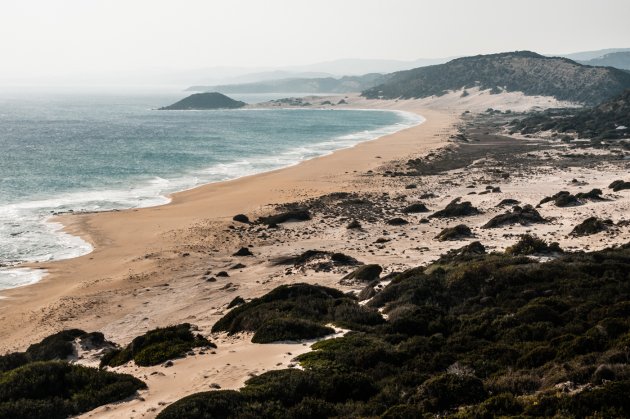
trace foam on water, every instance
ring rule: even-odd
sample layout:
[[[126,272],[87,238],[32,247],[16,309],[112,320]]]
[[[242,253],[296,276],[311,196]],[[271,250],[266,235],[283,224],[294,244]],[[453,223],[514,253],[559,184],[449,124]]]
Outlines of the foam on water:
[[[354,132],[327,138],[319,138],[312,142],[286,147],[283,151],[272,154],[259,154],[238,158],[238,153],[231,154],[231,158],[224,158],[206,167],[182,168],[178,174],[154,176],[143,179],[137,176],[128,178],[128,187],[93,187],[89,189],[79,188],[71,191],[35,194],[33,198],[0,204],[0,290],[31,284],[40,280],[46,274],[43,270],[14,267],[22,263],[65,259],[79,256],[91,252],[91,246],[80,238],[63,232],[60,223],[50,222],[51,216],[57,213],[95,211],[102,211],[153,206],[168,203],[168,194],[188,189],[207,183],[233,179],[297,164],[308,159],[328,154],[339,149],[351,147],[361,142],[371,140],[422,123],[423,119],[417,115],[396,111],[398,122],[376,128]],[[362,112],[394,112],[390,111],[363,110]],[[323,112],[347,112],[343,111],[318,111]]]

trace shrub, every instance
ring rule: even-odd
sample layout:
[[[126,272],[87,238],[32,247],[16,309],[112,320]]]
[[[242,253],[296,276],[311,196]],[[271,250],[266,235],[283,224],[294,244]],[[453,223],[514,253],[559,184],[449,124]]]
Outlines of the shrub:
[[[557,242],[552,243],[549,245],[543,240],[527,234],[521,236],[518,242],[510,247],[506,248],[505,253],[512,255],[525,255],[538,254],[557,253],[562,252],[562,250]]]
[[[252,338],[252,342],[257,343],[267,343],[288,340],[299,340],[316,338],[332,334],[335,332],[332,328],[324,326],[314,322],[306,320],[281,318],[276,318],[268,321],[258,328],[256,332]]]
[[[130,375],[114,373],[58,361],[32,362],[4,373],[0,377],[0,417],[62,418],[91,410],[101,405],[124,399],[134,394],[140,389],[147,388],[144,383]]]
[[[293,319],[314,322],[322,326],[331,322],[350,325],[372,325],[382,323],[383,319],[376,311],[358,305],[356,300],[332,288],[306,284],[282,285],[264,296],[253,300],[235,308],[222,318],[216,322],[212,329],[213,333],[224,331],[230,334],[246,331],[256,332],[268,322],[275,319]]]
[[[101,360],[101,366],[115,366],[122,365],[133,359],[138,365],[145,366],[156,365],[170,359],[182,357],[189,351],[196,347],[217,347],[200,335],[194,335],[191,330],[191,325],[187,323],[183,324],[150,330],[143,335],[134,338],[130,344],[122,350],[115,350],[103,356]]]
[[[234,418],[238,417],[239,407],[245,402],[245,397],[239,392],[231,390],[221,390],[219,391],[213,391],[197,393],[183,398],[165,408],[157,417],[160,419],[182,419],[186,418],[213,419]]]
[[[476,403],[486,398],[486,392],[480,379],[473,376],[461,376],[447,373],[434,376],[425,382],[420,388],[416,397],[422,401],[424,408],[432,412],[440,412],[458,406]]]

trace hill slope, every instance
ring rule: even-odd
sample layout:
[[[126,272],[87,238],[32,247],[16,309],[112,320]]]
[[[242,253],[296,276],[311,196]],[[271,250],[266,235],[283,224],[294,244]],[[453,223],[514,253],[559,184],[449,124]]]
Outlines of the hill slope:
[[[247,104],[244,102],[234,100],[218,92],[208,92],[206,93],[200,93],[191,95],[171,105],[159,109],[162,110],[197,110],[220,109],[228,109],[241,108]]]
[[[364,91],[362,95],[368,98],[419,98],[443,94],[450,90],[456,90],[478,86],[482,89],[492,89],[497,93],[502,90],[523,92],[527,95],[535,95],[552,96],[558,99],[593,104],[598,103],[630,87],[630,74],[624,71],[612,68],[594,67],[585,66],[565,58],[547,57],[528,51],[512,52],[461,58],[453,60],[445,64],[393,73],[387,82]]]
[[[514,123],[514,129],[524,134],[529,134],[542,131],[575,132],[580,138],[603,139],[611,139],[630,138],[630,89],[617,96],[593,108],[578,110],[550,110],[536,114]]]
[[[336,93],[340,93],[359,92],[383,82],[387,81],[387,76],[379,74],[373,73],[360,76],[346,76],[339,78],[328,77],[322,78],[292,78],[251,83],[213,86],[193,86],[187,90],[206,91],[218,91],[224,93]]]

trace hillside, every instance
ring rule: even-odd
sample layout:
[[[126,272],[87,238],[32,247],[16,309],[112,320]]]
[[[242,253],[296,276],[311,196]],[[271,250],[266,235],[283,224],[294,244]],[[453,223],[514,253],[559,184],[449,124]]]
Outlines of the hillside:
[[[216,86],[194,86],[186,90],[203,91],[216,91],[228,94],[233,93],[342,93],[359,92],[386,81],[388,77],[381,74],[374,73],[361,76],[346,76],[339,78],[328,77],[320,78],[291,78],[251,83],[222,85]]]
[[[204,93],[199,93],[191,95],[171,105],[159,109],[162,110],[199,110],[222,109],[230,109],[241,108],[247,104],[243,102],[234,100],[218,92],[208,92]]]
[[[585,61],[581,61],[579,62],[586,65],[597,66],[608,66],[617,68],[621,69],[630,70],[630,51],[626,51],[622,52],[617,52],[606,54],[604,56]]]
[[[617,96],[595,107],[581,110],[548,110],[528,117],[513,124],[514,130],[526,134],[530,134],[541,131],[574,132],[581,138],[602,139],[611,139],[630,138],[630,89]]]
[[[565,58],[547,57],[528,51],[512,52],[468,57],[456,59],[444,64],[393,73],[387,82],[366,90],[361,94],[368,98],[420,98],[436,95],[441,95],[449,91],[478,86],[482,89],[491,89],[497,93],[503,90],[510,91],[519,91],[529,95],[553,96],[558,99],[591,104],[598,103],[617,94],[630,87],[630,73],[618,69],[610,68],[585,66]]]

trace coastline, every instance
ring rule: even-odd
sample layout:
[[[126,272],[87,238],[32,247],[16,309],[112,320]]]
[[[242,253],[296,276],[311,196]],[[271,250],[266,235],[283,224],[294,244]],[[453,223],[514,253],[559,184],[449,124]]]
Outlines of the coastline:
[[[128,188],[99,188],[83,191],[68,191],[58,196],[8,204],[9,212],[16,211],[15,219],[22,219],[21,208],[35,208],[32,213],[26,214],[29,224],[23,226],[15,235],[33,231],[37,234],[29,243],[18,243],[14,245],[19,253],[8,253],[9,263],[0,267],[0,291],[17,287],[31,285],[39,281],[44,273],[28,268],[41,264],[79,257],[91,253],[94,247],[77,235],[69,234],[64,229],[63,218],[68,215],[79,215],[93,213],[102,213],[159,206],[170,203],[172,195],[208,184],[231,180],[293,166],[312,158],[324,156],[341,149],[353,147],[362,142],[371,141],[423,122],[423,117],[410,112],[395,110],[345,108],[332,111],[364,112],[363,118],[381,122],[380,116],[373,118],[369,116],[369,112],[389,114],[387,123],[366,123],[365,128],[355,127],[356,131],[317,137],[310,141],[284,147],[276,154],[259,156],[235,155],[232,160],[193,168],[181,168],[180,172],[149,179],[139,179],[130,182]],[[330,108],[284,108],[280,111],[291,111],[326,112]],[[246,108],[247,112],[255,110],[274,112],[280,110],[263,107]],[[65,210],[57,211],[55,205],[65,205]],[[93,210],[89,207],[95,203],[99,204]]]
[[[143,257],[170,247],[176,247],[180,244],[175,231],[192,226],[209,219],[227,223],[234,214],[255,211],[271,203],[279,203],[340,190],[356,181],[357,173],[375,168],[384,162],[413,153],[421,153],[444,144],[444,139],[429,141],[425,137],[418,145],[412,138],[418,130],[427,132],[426,122],[322,156],[304,161],[292,166],[231,180],[203,185],[170,195],[171,202],[159,206],[99,213],[67,215],[59,217],[54,221],[63,223],[65,232],[80,237],[93,247],[93,251],[83,256],[57,261],[23,265],[36,269],[45,269],[49,273],[41,280],[31,285],[0,291],[3,298],[2,313],[11,313],[10,318],[4,316],[0,332],[3,342],[12,342],[2,350],[24,347],[38,336],[45,336],[51,328],[41,326],[47,316],[38,319],[39,326],[11,332],[15,311],[20,311],[19,317],[24,318],[28,312],[43,311],[59,304],[60,299],[71,300],[92,293],[106,293],[120,288],[125,278],[150,272],[163,262]],[[390,104],[384,107],[382,103],[373,109],[395,110],[414,113],[434,122],[438,114],[442,119],[447,112],[422,109],[416,106]],[[93,323],[85,319],[61,318],[62,322],[79,323],[85,328],[99,329],[108,324],[104,316],[100,315]],[[447,117],[452,123],[453,114]],[[59,324],[49,324],[52,329]],[[154,243],[163,243],[158,248]]]
[[[56,331],[71,328],[102,332],[108,340],[124,345],[149,329],[188,322],[219,346],[215,352],[195,351],[184,358],[175,359],[170,366],[141,367],[131,363],[112,369],[145,380],[150,387],[131,400],[102,406],[79,417],[108,418],[142,415],[150,418],[182,396],[219,387],[223,389],[239,389],[248,378],[273,369],[297,367],[292,357],[310,350],[310,342],[251,343],[251,335],[211,333],[211,327],[229,311],[228,304],[237,297],[249,301],[285,284],[308,283],[331,287],[346,292],[359,292],[365,284],[339,281],[351,269],[342,265],[319,270],[321,258],[309,263],[281,264],[276,261],[311,250],[342,253],[367,264],[374,263],[383,267],[383,276],[423,265],[450,251],[478,240],[490,252],[504,250],[526,233],[557,242],[566,250],[597,250],[630,241],[630,231],[624,221],[630,210],[630,194],[613,194],[606,187],[614,180],[627,176],[627,164],[613,160],[602,164],[586,149],[574,165],[565,165],[566,144],[488,134],[495,122],[485,108],[507,99],[500,95],[479,95],[473,104],[474,117],[466,113],[472,102],[460,103],[457,92],[450,96],[411,101],[377,101],[353,100],[347,106],[397,108],[424,115],[425,123],[285,168],[208,185],[173,194],[171,203],[141,209],[61,216],[66,231],[83,237],[94,245],[94,252],[78,258],[38,265],[52,273],[37,284],[0,293],[11,296],[0,304],[0,334],[3,351],[21,349]],[[563,208],[548,203],[539,209],[548,222],[534,226],[516,224],[500,229],[484,229],[485,223],[506,210],[498,203],[506,198],[533,204],[558,192],[561,187],[575,193],[601,187],[606,199]],[[283,210],[288,205],[305,205],[314,215],[309,221],[283,223],[277,228],[234,222],[232,216],[245,213],[251,220]],[[462,197],[481,212],[465,217],[424,219],[428,213],[408,214],[402,209],[421,200],[431,213]],[[613,231],[578,238],[570,231],[585,218],[604,213],[620,226]],[[441,231],[463,221],[471,228],[473,237],[442,241],[435,238]],[[99,362],[98,352],[78,352],[73,362],[94,367]],[[547,99],[520,98],[519,107],[544,106]],[[452,135],[472,126],[472,141],[455,141]],[[239,257],[233,254],[242,247],[249,247],[254,256]],[[392,217],[404,217],[408,224],[391,224]],[[360,229],[347,229],[351,220],[360,220]]]

